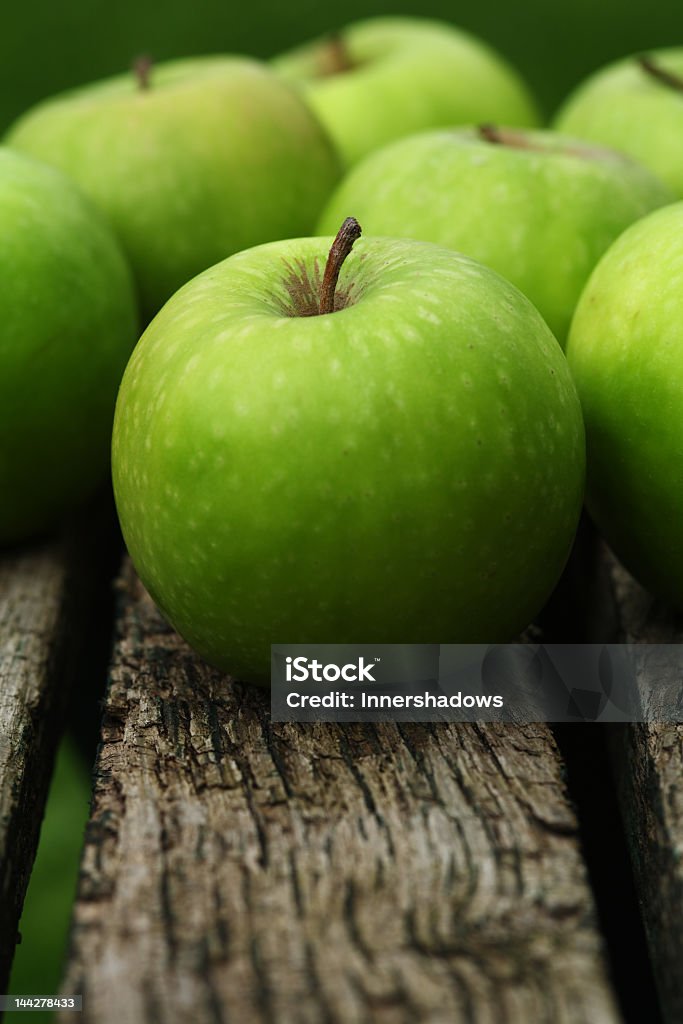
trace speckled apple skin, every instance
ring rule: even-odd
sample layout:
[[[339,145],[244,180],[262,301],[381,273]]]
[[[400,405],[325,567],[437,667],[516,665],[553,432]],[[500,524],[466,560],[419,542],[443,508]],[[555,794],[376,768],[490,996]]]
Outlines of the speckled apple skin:
[[[500,273],[524,292],[544,317],[561,344],[565,343],[574,309],[590,273],[606,249],[627,226],[656,208],[675,200],[669,189],[645,168],[619,154],[549,132],[512,133],[525,145],[492,144],[481,139],[474,129],[422,133],[400,141],[369,156],[344,179],[327,204],[318,226],[319,234],[329,234],[350,210],[368,233],[393,237],[411,237],[448,246],[480,261]]]
[[[0,544],[21,540],[50,526],[64,512],[83,498],[107,475],[113,414],[118,385],[138,335],[138,319],[132,277],[119,246],[100,213],[91,206],[73,184],[55,170],[0,147]]]
[[[450,24],[429,19],[384,16],[355,23],[338,34],[344,48],[357,66],[340,74],[321,74],[329,60],[329,36],[309,43],[277,58],[273,64],[284,77],[299,85],[308,102],[326,126],[348,166],[388,142],[424,129],[485,121],[532,127],[540,122],[536,106],[520,76],[488,45]]]
[[[581,84],[565,103],[556,117],[555,125],[560,131],[617,148],[639,160],[670,186],[676,198],[683,198],[683,92],[669,87],[654,79],[640,68],[636,55],[601,69]],[[647,51],[648,55],[666,70],[683,78],[683,47]]]
[[[629,229],[610,249],[595,270],[580,301],[569,338],[568,359],[577,384],[585,415],[588,451],[587,507],[614,549],[630,569],[650,590],[683,608],[683,545],[681,526],[683,515],[683,202],[654,213]]]
[[[239,57],[207,57],[172,62],[152,68],[149,88],[141,91],[132,72],[48,100],[23,116],[7,134],[8,145],[51,163],[69,174],[108,216],[134,269],[145,317],[149,319],[177,289],[205,268],[248,246],[311,232],[322,206],[340,175],[339,159],[326,133],[299,96],[264,65]]]
[[[204,657],[237,677],[263,683],[269,676],[271,642],[470,642],[508,640],[538,611],[565,565],[583,497],[584,437],[578,399],[561,349],[532,305],[505,280],[468,259],[428,243],[361,239],[342,268],[338,291],[352,303],[328,316],[285,316],[292,273],[317,281],[332,239],[305,239],[263,246],[234,256],[188,283],[161,311],[135,349],[120,389],[112,444],[115,496],[125,539],[141,578],[173,625]]]

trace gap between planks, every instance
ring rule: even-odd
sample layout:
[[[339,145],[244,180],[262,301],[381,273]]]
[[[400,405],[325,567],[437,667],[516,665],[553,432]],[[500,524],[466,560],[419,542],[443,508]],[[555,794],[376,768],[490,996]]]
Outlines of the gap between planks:
[[[679,1024],[683,1019],[683,723],[656,723],[610,727],[610,751],[656,983],[666,1024]],[[602,560],[605,567],[617,616],[618,641],[645,645],[662,644],[683,644],[683,617],[654,599],[632,578],[607,549],[603,549]],[[671,679],[658,662],[656,651],[644,647],[637,672],[640,697],[646,708],[666,686],[680,693],[681,677]],[[683,672],[683,655],[679,665]]]

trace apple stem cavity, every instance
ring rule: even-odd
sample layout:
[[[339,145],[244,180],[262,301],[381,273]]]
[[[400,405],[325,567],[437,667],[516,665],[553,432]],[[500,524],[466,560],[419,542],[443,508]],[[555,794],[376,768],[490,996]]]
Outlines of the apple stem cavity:
[[[332,313],[335,309],[335,291],[342,266],[362,232],[359,223],[352,217],[348,217],[344,221],[335,238],[330,249],[325,268],[320,292],[319,313],[321,315]]]
[[[651,57],[647,55],[642,55],[638,60],[639,65],[644,72],[654,79],[672,89],[683,92],[683,77],[680,76],[664,68],[660,65]]]
[[[134,60],[132,69],[140,92],[145,92],[149,90],[151,86],[151,72],[153,65],[152,58],[148,55],[140,55]]]

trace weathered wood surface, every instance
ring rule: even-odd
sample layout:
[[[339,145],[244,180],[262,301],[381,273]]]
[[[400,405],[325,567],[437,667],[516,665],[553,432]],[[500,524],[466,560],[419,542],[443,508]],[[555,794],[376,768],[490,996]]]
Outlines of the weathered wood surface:
[[[130,569],[122,580],[118,630],[73,927],[71,957],[63,991],[84,995],[83,1024],[174,1022],[405,1024],[606,1024],[620,1019],[608,983],[592,902],[577,841],[577,823],[566,796],[558,750],[546,726],[271,725],[267,694],[238,686],[202,664],[164,623]]]
[[[119,537],[114,525],[112,507],[107,495],[99,495],[75,514],[55,538],[0,551],[0,992],[7,992],[7,981],[18,934],[17,927],[34,858],[56,750],[64,725],[64,715],[72,692],[80,688],[80,702],[87,716],[87,695],[82,690],[93,681],[95,644],[102,625],[108,632],[111,626],[99,621],[111,584],[112,567],[119,561]]]
[[[42,816],[70,681],[69,669],[79,626],[82,566],[69,539],[62,539],[0,553],[0,991],[5,992],[23,901],[36,849]]]
[[[56,745],[59,735],[65,690],[62,679],[65,645],[69,567],[64,547],[56,542],[33,549],[0,557],[0,991],[5,992],[17,935],[17,927],[35,853]]]
[[[683,1019],[683,723],[655,723],[614,727],[610,729],[614,772],[627,833],[656,982],[660,995],[664,1020],[669,1024],[679,1024]],[[623,569],[610,553],[603,555],[608,569],[619,622],[620,639],[625,642],[644,644],[683,643],[683,617],[654,599]],[[663,687],[680,688],[683,657],[677,679],[667,678],[655,651],[644,647],[638,670],[639,689],[644,706],[658,701]]]

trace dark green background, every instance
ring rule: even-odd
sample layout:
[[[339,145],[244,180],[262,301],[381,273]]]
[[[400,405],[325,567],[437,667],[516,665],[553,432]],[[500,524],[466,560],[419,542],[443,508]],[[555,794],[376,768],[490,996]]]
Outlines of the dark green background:
[[[230,0],[21,0],[0,0],[0,130],[31,103],[60,89],[122,70],[139,52],[148,52],[158,60],[186,54],[222,51],[249,52],[265,58],[293,44],[362,17],[385,13],[414,13],[443,18],[483,36],[517,65],[527,78],[546,112],[552,111],[575,82],[595,67],[623,54],[664,45],[683,44],[683,5],[680,0],[658,0],[635,6],[621,0],[473,0],[467,3],[351,0],[337,7],[314,0],[247,0],[242,4]]]

